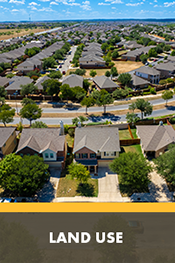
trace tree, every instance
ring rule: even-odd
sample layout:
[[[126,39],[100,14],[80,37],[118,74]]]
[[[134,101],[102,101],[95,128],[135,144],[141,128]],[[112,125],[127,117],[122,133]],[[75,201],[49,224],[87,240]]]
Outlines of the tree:
[[[71,163],[68,167],[68,171],[72,178],[73,180],[74,178],[78,180],[80,184],[87,183],[88,179],[92,178],[90,177],[90,173],[89,172],[85,166],[79,163]]]
[[[130,93],[126,90],[120,89],[116,89],[112,94],[113,98],[118,99],[120,99],[125,97]]]
[[[91,84],[90,83],[87,79],[84,79],[83,82],[83,87],[87,92]]]
[[[104,114],[106,114],[106,105],[108,104],[112,104],[114,100],[113,99],[111,95],[105,90],[104,89],[100,91],[96,91],[92,93],[93,98],[96,99],[96,104],[99,106],[103,106],[104,108]]]
[[[151,48],[148,52],[148,57],[157,57],[157,53],[155,48]]]
[[[23,98],[23,100],[21,102],[22,106],[24,106],[28,104],[35,104],[35,102],[31,99],[27,98]]]
[[[174,145],[170,145],[169,148],[169,152],[168,150],[165,154],[161,155],[157,158],[154,161],[156,165],[156,169],[159,174],[164,178],[165,178],[168,183],[170,183],[174,188],[175,186],[175,149]]]
[[[135,124],[138,120],[139,122],[140,118],[137,114],[133,113],[131,113],[127,112],[126,117],[127,122],[133,124]]]
[[[103,43],[101,46],[102,51],[106,52],[107,48],[108,48],[108,44],[107,43]]]
[[[48,127],[44,122],[40,121],[35,121],[31,126],[31,128],[48,128]]]
[[[113,50],[115,51],[112,53],[112,58],[114,58],[114,59],[120,56],[119,55],[119,54],[117,50]]]
[[[118,78],[118,80],[123,86],[128,85],[129,85],[132,79],[132,76],[128,73],[124,73],[120,74],[120,76]]]
[[[167,103],[169,99],[173,98],[173,91],[167,90],[162,93],[162,98],[166,101],[166,105],[167,107]]]
[[[63,76],[62,75],[60,71],[52,71],[48,76],[51,78],[55,79],[55,78],[59,79]]]
[[[83,116],[79,116],[77,119],[77,117],[73,119],[72,120],[72,124],[76,126],[78,126],[79,121],[80,122],[82,127],[83,126],[84,126],[83,122],[88,120],[89,119]]]
[[[33,94],[37,92],[38,89],[37,86],[36,86],[32,83],[24,85],[20,85],[21,89],[22,88],[20,92],[21,95],[24,96],[29,94]]]
[[[44,91],[48,93],[47,94],[51,95],[53,98],[53,95],[56,95],[57,98],[60,91],[60,89],[61,83],[56,79],[48,79],[46,80],[42,83],[42,84]]]
[[[3,104],[5,101],[6,92],[5,88],[6,87],[0,86],[0,102]]]
[[[0,120],[4,125],[6,128],[6,124],[9,123],[13,122],[13,118],[15,115],[15,109],[12,109],[9,105],[5,104],[3,104],[2,106],[1,104],[0,111]]]
[[[173,50],[170,55],[173,56],[175,56],[175,50]]]
[[[97,73],[95,70],[91,70],[90,72],[90,76],[93,77],[94,77],[98,74]]]
[[[59,96],[63,99],[66,99],[67,101],[68,104],[68,99],[72,99],[74,95],[72,88],[69,88],[71,87],[67,84],[65,84],[61,86],[60,89],[61,95]]]
[[[110,77],[111,74],[110,71],[106,71],[105,74],[106,77]]]
[[[6,155],[6,156],[0,163],[0,184],[3,189],[11,192],[12,195],[17,196],[33,196],[36,192],[37,191],[41,189],[45,183],[45,179],[49,178],[48,165],[44,163],[43,158],[34,155],[32,156],[27,156],[22,157],[14,153],[12,154]]]
[[[53,68],[56,64],[56,62],[54,58],[52,57],[51,57],[44,59],[43,68],[43,69],[50,68],[48,67]]]
[[[148,56],[144,54],[143,53],[140,57],[140,61],[141,60],[144,65],[147,61]]]
[[[86,106],[86,115],[87,113],[87,108],[92,107],[95,103],[95,99],[91,96],[87,97],[84,97],[82,101],[81,102],[81,106]]]
[[[82,76],[85,75],[86,71],[85,69],[77,69],[74,71],[70,71],[69,75],[74,74]]]
[[[86,91],[82,88],[80,86],[76,86],[72,88],[71,88],[73,93],[72,98],[73,99],[82,100],[86,95]]]
[[[167,52],[171,50],[171,46],[169,45],[165,45],[163,49],[165,49],[163,50]]]
[[[151,167],[148,163],[146,159],[146,158],[137,153],[129,152],[127,153],[122,153],[119,157],[114,159],[113,161],[110,165],[110,169],[114,172],[120,175],[121,180],[120,181],[121,184],[126,186],[130,188],[131,192],[142,192],[148,189],[148,183],[150,182],[149,178],[149,174],[151,171]]]
[[[135,109],[137,109],[141,111],[141,119],[143,119],[143,113],[144,115],[144,116],[151,115],[152,111],[153,111],[153,107],[149,101],[145,101],[144,99],[137,99],[135,103],[134,101],[129,107],[130,110],[131,108],[134,112]]]
[[[29,120],[30,122],[30,127],[33,119],[34,120],[41,118],[42,111],[36,103],[29,103],[26,105],[24,105],[20,111],[19,115],[23,118],[25,118]]]
[[[118,73],[116,67],[112,67],[110,73],[112,76],[113,77],[119,76],[118,75]]]

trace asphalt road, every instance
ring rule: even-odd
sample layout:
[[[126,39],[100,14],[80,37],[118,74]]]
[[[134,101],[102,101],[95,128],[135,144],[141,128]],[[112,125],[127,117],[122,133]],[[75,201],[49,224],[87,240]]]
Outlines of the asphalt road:
[[[60,67],[60,71],[62,72],[65,71],[66,73],[70,66],[70,61],[72,61],[76,50],[77,48],[77,46],[72,46],[71,48],[71,52],[72,51],[70,55],[67,55],[67,57],[64,63],[64,66],[63,64],[61,69]],[[64,74],[63,77],[64,79]]]
[[[90,117],[89,116],[89,120],[85,123],[94,122],[105,122],[106,120],[114,122],[121,121],[119,122],[126,121],[126,115],[110,115],[110,114],[106,116]],[[72,124],[72,119],[74,119],[69,117],[67,118],[41,118],[40,120],[44,122],[49,125],[58,125],[60,122],[62,120],[64,124]],[[154,111],[149,117],[156,117],[171,114],[175,114],[175,107],[167,107],[166,109],[162,109]],[[15,124],[19,123],[20,119],[21,118],[15,118],[13,124]],[[25,119],[23,119],[23,124],[29,124],[29,121]],[[141,116],[139,113],[138,115],[141,117]]]

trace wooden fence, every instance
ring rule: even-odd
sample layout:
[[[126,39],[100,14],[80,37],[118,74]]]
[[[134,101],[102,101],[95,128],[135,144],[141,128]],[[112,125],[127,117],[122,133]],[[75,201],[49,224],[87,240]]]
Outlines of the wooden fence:
[[[124,140],[120,140],[120,146],[128,146],[133,145],[140,144],[140,139],[122,139]]]

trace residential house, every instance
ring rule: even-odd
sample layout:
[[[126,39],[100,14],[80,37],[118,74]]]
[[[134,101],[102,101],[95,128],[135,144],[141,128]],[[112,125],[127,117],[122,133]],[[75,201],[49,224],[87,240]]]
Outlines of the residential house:
[[[165,62],[167,63],[160,63],[155,66],[156,70],[160,71],[160,78],[167,78],[174,77],[175,71],[175,63],[169,62]]]
[[[152,67],[143,66],[135,70],[135,75],[139,77],[147,80],[151,83],[154,84],[158,84],[160,79],[160,71],[159,71],[156,69]]]
[[[23,129],[20,139],[18,147],[16,153],[22,156],[25,155],[37,155],[41,157],[43,157],[45,163],[49,164],[50,167],[55,167],[59,168],[64,167],[66,158],[67,150],[66,138],[64,134],[64,131],[63,124],[60,129],[54,128],[45,128]]]
[[[3,77],[0,76],[0,86],[7,87],[9,84],[9,78]]]
[[[66,76],[63,80],[62,85],[67,84],[72,88],[73,87],[78,86],[82,88],[83,88],[83,79],[84,81],[83,77],[75,74],[73,74]]]
[[[47,76],[43,76],[43,77],[38,78],[35,84],[36,87],[37,85],[38,90],[40,91],[44,90],[43,89],[42,83],[47,80],[50,79],[52,79]]]
[[[150,83],[148,80],[142,78],[137,76],[134,74],[133,73],[131,83],[132,87],[138,90],[142,89],[147,88]]]
[[[21,76],[23,77],[17,76],[15,76],[9,80],[9,87],[8,85],[5,89],[7,92],[7,94],[13,94],[17,92],[19,94],[21,89],[21,85],[24,85],[29,84],[33,82],[33,79],[28,78],[30,77],[25,77]]]
[[[148,126],[143,125],[137,126],[137,134],[141,141],[142,142],[140,142],[143,154],[149,157],[157,158],[160,155],[166,151],[169,145],[175,143],[175,131],[171,125],[164,125],[160,121],[160,125],[146,125]]]
[[[104,89],[109,92],[112,92],[118,88],[119,88],[119,85],[115,83],[115,82],[111,80],[112,79],[103,75],[101,76],[96,76],[93,80],[94,83],[97,89],[97,90],[101,91],[100,90]]]
[[[149,50],[152,48],[157,47],[155,46],[147,46],[145,47],[139,48],[128,52],[127,54],[123,54],[122,57],[122,59],[130,60],[131,61],[135,61],[139,60],[141,55],[144,54],[148,54]]]
[[[15,128],[7,127],[2,127],[4,128],[0,128],[0,158],[1,158],[8,154],[12,153],[15,149],[17,145],[16,135]]]
[[[43,62],[41,60],[34,58],[36,59],[32,58],[34,59],[30,58],[32,59],[28,59],[17,66],[17,70],[20,72],[24,73],[25,74],[36,69],[36,68],[40,70],[42,70],[42,66]]]
[[[73,152],[74,156],[76,162],[80,163],[86,166],[91,173],[98,173],[98,167],[107,167],[111,163],[113,159],[119,157],[120,148],[119,135],[118,128],[114,127],[100,126],[102,127],[82,127],[79,123],[79,127],[75,128],[75,136]]]

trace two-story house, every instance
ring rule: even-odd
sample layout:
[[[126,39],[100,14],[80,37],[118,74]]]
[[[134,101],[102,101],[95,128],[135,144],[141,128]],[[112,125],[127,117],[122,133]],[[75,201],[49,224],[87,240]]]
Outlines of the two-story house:
[[[142,78],[147,80],[151,83],[154,84],[158,84],[160,79],[160,72],[154,68],[145,66],[143,66],[135,70],[135,75]]]
[[[41,157],[43,157],[44,161],[51,167],[63,168],[65,164],[65,162],[67,151],[67,146],[63,128],[59,129],[55,128],[36,128],[32,129],[23,129],[20,139],[18,147],[16,153],[22,156],[25,155],[37,155]]]
[[[95,127],[84,127],[79,126],[75,130],[74,148],[73,150],[75,161],[80,163],[86,166],[88,170],[92,173],[98,173],[98,167],[108,167],[109,163],[115,158],[119,157],[120,148],[119,135],[118,128],[114,127],[105,126]]]

